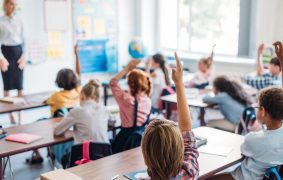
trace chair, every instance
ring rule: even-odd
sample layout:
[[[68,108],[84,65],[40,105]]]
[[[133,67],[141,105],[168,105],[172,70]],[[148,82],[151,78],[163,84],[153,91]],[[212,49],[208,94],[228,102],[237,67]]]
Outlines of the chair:
[[[273,167],[269,168],[266,172],[264,177],[263,180],[281,180],[283,175],[283,165],[275,167]]]
[[[239,134],[243,135],[249,133],[249,126],[253,124],[256,120],[256,112],[254,108],[252,107],[246,107],[242,115],[241,121],[237,128],[236,133]]]
[[[57,110],[56,110],[53,115],[53,118],[63,117],[67,115],[68,113],[72,108],[61,108]]]
[[[90,160],[95,160],[111,155],[112,153],[111,145],[108,143],[99,143],[91,142],[89,148]],[[82,144],[78,144],[72,146],[71,152],[69,160],[69,166],[67,167],[72,167],[76,166],[75,162],[78,160],[81,160],[83,155],[82,150]]]

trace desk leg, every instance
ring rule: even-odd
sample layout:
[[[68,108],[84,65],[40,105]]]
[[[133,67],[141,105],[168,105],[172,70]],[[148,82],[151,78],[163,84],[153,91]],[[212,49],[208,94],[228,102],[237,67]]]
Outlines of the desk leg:
[[[3,167],[4,169],[3,165],[3,163],[2,159],[4,158],[0,158],[0,180],[3,180]]]
[[[200,118],[199,116],[200,121],[200,125],[202,126],[206,126],[205,119],[205,109],[206,108],[202,107],[200,109]]]
[[[166,119],[169,119],[171,115],[172,111],[170,105],[170,103],[166,101],[165,102],[166,115]]]
[[[106,107],[107,103],[108,95],[107,86],[104,86],[104,104]]]

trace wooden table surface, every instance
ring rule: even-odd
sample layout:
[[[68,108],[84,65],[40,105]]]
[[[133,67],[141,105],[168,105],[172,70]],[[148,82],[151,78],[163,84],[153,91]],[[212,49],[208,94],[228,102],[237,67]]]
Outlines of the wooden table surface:
[[[241,161],[242,157],[240,150],[240,145],[244,142],[244,137],[239,135],[227,132],[206,127],[201,127],[193,130],[195,134],[199,136],[206,137],[209,145],[218,146],[223,146],[230,147],[233,149],[227,157],[208,154],[201,153],[198,159],[200,168],[200,179],[206,178],[220,171]],[[71,168],[67,170],[83,178],[88,180],[93,179],[110,179],[119,173],[119,179],[124,179],[123,174],[135,171],[146,169],[140,147],[131,150],[127,151],[94,161],[87,164]]]
[[[0,114],[12,112],[18,111],[35,108],[46,106],[48,105],[43,102],[48,99],[53,92],[41,92],[43,93],[38,93],[26,95],[23,96],[25,102],[21,103],[15,103],[17,104],[10,103],[0,102]]]

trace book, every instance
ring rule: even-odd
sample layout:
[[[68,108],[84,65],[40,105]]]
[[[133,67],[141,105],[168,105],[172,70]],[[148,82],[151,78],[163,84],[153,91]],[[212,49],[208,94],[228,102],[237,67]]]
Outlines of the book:
[[[53,171],[40,175],[40,179],[43,180],[56,180],[60,179],[73,180],[82,180],[82,178],[70,172],[63,169],[58,169],[60,170]]]
[[[124,177],[128,178],[126,179],[135,180],[140,180],[138,179],[146,180],[150,180],[150,178],[148,174],[147,175],[147,170],[139,170],[141,171],[136,171],[125,174],[124,173]]]
[[[1,103],[2,102],[16,104],[20,103],[24,103],[25,101],[23,98],[19,97],[2,97],[4,98],[0,98]]]
[[[19,134],[14,134],[8,135],[5,139],[5,140],[10,141],[26,144],[28,144],[38,140],[42,138],[41,136],[37,135],[22,133],[17,133]]]

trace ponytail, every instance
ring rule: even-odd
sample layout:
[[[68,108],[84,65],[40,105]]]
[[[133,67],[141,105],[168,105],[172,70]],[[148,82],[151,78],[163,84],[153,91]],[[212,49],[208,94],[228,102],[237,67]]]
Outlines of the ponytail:
[[[160,65],[161,70],[163,71],[166,85],[169,86],[170,84],[170,82],[168,70],[166,66],[166,64],[164,56],[161,54],[156,54],[152,57],[154,62]]]
[[[98,80],[93,80],[93,79],[91,80],[83,87],[81,92],[87,97],[85,98],[88,98],[95,99],[100,97],[100,90],[99,92],[100,82],[99,84]]]

